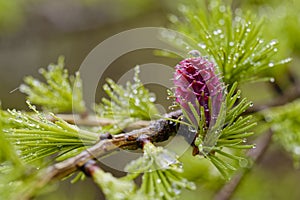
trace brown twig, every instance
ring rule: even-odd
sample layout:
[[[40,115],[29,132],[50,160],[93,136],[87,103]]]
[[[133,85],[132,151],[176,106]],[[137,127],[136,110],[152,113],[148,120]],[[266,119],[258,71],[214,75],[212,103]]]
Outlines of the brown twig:
[[[175,133],[177,128],[176,124],[168,122],[169,120],[161,119],[151,123],[148,127],[143,128],[131,131],[127,133],[115,135],[110,139],[101,140],[93,146],[82,152],[76,156],[55,164],[45,169],[44,174],[45,174],[40,181],[41,185],[45,185],[52,180],[56,179],[60,179],[69,175],[73,173],[82,167],[87,161],[105,156],[111,152],[116,150],[120,148],[123,149],[136,149],[140,148],[140,143],[139,138],[145,135],[152,142],[161,142],[166,141],[169,137]],[[178,119],[182,114],[181,110],[173,112],[166,115],[167,119],[168,118]]]
[[[118,123],[118,121],[113,119],[104,118],[100,118],[96,116],[92,115],[89,115],[85,117],[80,116],[82,115],[76,114],[57,114],[56,116],[71,124],[73,124],[85,126],[104,126],[116,124]],[[150,122],[151,121],[140,120],[132,123],[131,123],[126,127],[126,131],[129,131],[142,128],[149,126]],[[51,121],[55,121],[56,119],[51,116],[48,116],[47,119]]]

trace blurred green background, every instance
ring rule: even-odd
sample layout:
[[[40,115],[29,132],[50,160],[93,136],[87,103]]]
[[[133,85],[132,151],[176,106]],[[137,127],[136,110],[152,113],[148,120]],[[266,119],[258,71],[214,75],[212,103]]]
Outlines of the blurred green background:
[[[66,59],[66,65],[71,73],[75,72],[91,50],[102,41],[115,34],[132,28],[153,26],[158,27],[167,27],[169,23],[168,17],[171,12],[176,14],[179,3],[192,4],[194,0],[77,0],[10,0],[0,0],[0,66],[1,72],[0,97],[3,108],[25,109],[24,95],[17,90],[24,76],[29,75],[39,77],[38,69],[56,61],[59,55],[64,55]],[[233,198],[246,200],[259,199],[300,199],[300,171],[293,168],[292,159],[277,146],[273,145],[268,150],[262,161],[248,175]],[[275,0],[237,0],[232,3],[234,7],[240,6],[246,9],[252,9],[260,15],[267,15],[268,26],[264,27],[264,30],[270,38],[278,38],[283,56],[292,56],[294,60],[290,67],[292,72],[299,80],[300,72],[298,65],[300,61],[300,0],[283,1]],[[113,62],[106,71],[104,77],[110,77],[116,80],[124,73],[138,64],[151,63],[159,63],[174,67],[179,60],[154,56],[151,48],[132,52],[122,56]],[[71,185],[68,180],[53,188],[53,192],[38,198],[46,200],[53,199],[69,199],[80,200],[103,199],[102,195],[91,181],[82,182]],[[259,83],[243,86],[246,95],[257,104],[265,103],[276,96],[268,83]],[[199,186],[197,191],[184,192],[182,199],[210,199],[216,186]],[[149,89],[158,94],[157,101],[167,109],[169,102],[165,101],[167,96],[164,88],[149,84]],[[197,179],[203,179],[203,170],[194,165],[186,171],[189,178],[197,182]],[[280,86],[284,90],[286,86],[286,78],[280,71],[274,72]],[[100,88],[105,81],[101,79],[99,83],[99,90],[98,99],[102,94]],[[168,78],[173,75],[165,74]]]

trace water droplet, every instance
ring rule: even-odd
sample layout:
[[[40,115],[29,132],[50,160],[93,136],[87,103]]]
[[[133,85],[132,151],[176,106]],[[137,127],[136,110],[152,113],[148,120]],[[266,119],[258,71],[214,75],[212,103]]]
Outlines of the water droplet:
[[[26,124],[30,127],[36,127],[35,124],[30,123]]]
[[[173,191],[175,195],[179,195],[181,192],[181,190],[176,187],[175,188],[174,186]]]
[[[249,33],[251,30],[250,28],[247,28],[246,31],[247,32]]]
[[[156,183],[160,184],[162,182],[161,179],[157,179],[156,182]]]
[[[196,188],[196,184],[192,182],[188,182],[187,184],[187,188],[192,189],[190,190],[195,190]]]
[[[23,123],[23,120],[21,119],[15,119],[14,121],[21,124]]]
[[[275,78],[271,77],[269,81],[272,83],[276,82],[275,81]]]
[[[32,82],[32,84],[36,87],[40,87],[40,82],[39,81],[34,79]]]
[[[151,102],[155,102],[156,98],[156,95],[154,93],[150,93],[149,96],[149,101]]]
[[[234,46],[234,42],[230,42],[229,45],[230,46]]]
[[[298,155],[300,155],[300,146],[295,146],[293,152]]]
[[[264,40],[262,39],[258,39],[258,41],[260,44],[264,42]]]
[[[219,23],[219,25],[223,26],[225,24],[225,20],[224,19],[220,19],[218,23]]]
[[[20,92],[25,93],[26,92],[28,88],[25,84],[21,84],[19,88]]]
[[[237,22],[240,22],[241,21],[241,17],[239,16],[237,16],[233,19]]]
[[[189,126],[188,128],[190,132],[195,133],[197,132],[197,129],[193,128],[195,127]]]
[[[138,74],[140,73],[140,68],[138,64],[134,69],[135,73]]]
[[[251,102],[249,106],[252,107],[255,105]]]
[[[178,9],[179,11],[184,13],[188,11],[188,9],[185,5],[181,4],[178,6]]]
[[[292,58],[287,58],[281,61],[280,60],[280,64],[284,64],[292,61]]]
[[[278,52],[278,49],[276,48],[275,47],[273,51],[275,52]]]
[[[16,152],[18,156],[19,154],[19,157],[22,153],[22,151],[21,150],[17,150]]]
[[[218,29],[214,31],[213,32],[214,35],[218,35],[222,33],[222,30],[220,29]]]
[[[170,194],[171,193],[173,192],[172,188],[167,188],[167,190]]]
[[[197,50],[193,50],[189,51],[188,55],[189,54],[194,57],[200,57],[201,55],[199,51]]]
[[[269,45],[273,46],[277,44],[279,42],[277,40],[272,40],[269,44]]]
[[[175,15],[171,15],[170,14],[169,19],[172,23],[176,23],[178,20],[177,16]]]
[[[206,44],[202,43],[200,43],[197,45],[203,49],[206,49]]]
[[[227,10],[226,9],[225,5],[221,5],[219,8],[219,10],[222,14],[223,13]]]
[[[39,67],[38,72],[41,74],[43,74],[45,70],[46,69],[40,68]]]
[[[206,37],[206,39],[210,39],[211,37],[211,35],[209,33]]]
[[[136,106],[140,105],[140,101],[137,97],[137,99],[135,99],[135,105],[138,105]]]
[[[270,67],[274,67],[275,64],[272,62],[271,62],[267,65]]]
[[[241,158],[239,161],[240,168],[241,167],[246,167],[248,164],[248,160],[244,158]]]
[[[80,88],[82,87],[82,85],[81,81],[76,81],[75,83],[75,87]]]

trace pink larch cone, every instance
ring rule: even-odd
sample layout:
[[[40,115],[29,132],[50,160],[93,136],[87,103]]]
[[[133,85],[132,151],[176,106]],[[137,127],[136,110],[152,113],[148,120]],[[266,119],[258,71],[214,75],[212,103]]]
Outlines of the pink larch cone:
[[[192,104],[200,116],[200,109],[197,105],[196,100],[204,109],[205,117],[205,121],[207,128],[211,125],[214,125],[215,121],[219,114],[222,102],[223,94],[222,95],[223,88],[220,79],[216,73],[215,67],[213,63],[201,57],[196,57],[183,60],[175,67],[176,70],[174,76],[175,92],[176,100],[182,107],[186,112],[194,125],[198,126],[198,123],[195,118],[191,110],[188,105],[188,101],[192,103]],[[209,107],[209,99],[211,102],[211,110]]]

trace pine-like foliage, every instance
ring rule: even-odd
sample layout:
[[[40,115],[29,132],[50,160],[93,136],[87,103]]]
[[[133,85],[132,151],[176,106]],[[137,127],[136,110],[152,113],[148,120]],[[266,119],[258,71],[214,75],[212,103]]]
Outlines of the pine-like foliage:
[[[45,110],[55,112],[68,112],[83,113],[85,110],[85,106],[82,95],[82,82],[78,73],[74,76],[69,77],[67,69],[64,68],[64,58],[60,57],[57,64],[51,64],[48,66],[48,70],[41,68],[39,71],[45,79],[47,83],[42,82],[30,76],[24,78],[25,84],[20,85],[20,91],[28,95],[27,98],[30,102],[37,105],[41,105]]]
[[[107,78],[107,83],[102,86],[104,90],[110,99],[102,98],[102,102],[98,105],[94,106],[96,111],[101,117],[113,118],[119,121],[139,119],[144,120],[148,120],[157,119],[159,112],[153,104],[156,99],[155,94],[149,92],[149,90],[145,88],[142,82],[140,81],[139,76],[140,69],[139,66],[136,66],[133,81],[133,83],[129,82],[126,83],[126,87],[117,84],[111,79]]]
[[[195,0],[193,6],[183,5],[179,9],[183,16],[178,17],[171,14],[170,20],[174,23],[175,29],[184,34],[190,39],[189,42],[178,38],[175,42],[171,38],[170,41],[174,44],[190,50],[196,49],[200,51],[202,55],[210,57],[217,65],[223,77],[224,82],[231,85],[235,82],[241,83],[242,82],[253,81],[259,79],[259,75],[263,71],[285,63],[289,62],[290,58],[279,60],[274,56],[278,51],[278,41],[274,39],[270,41],[264,39],[261,27],[264,24],[262,19],[258,19],[253,13],[244,11],[240,9],[232,11],[231,7],[220,0],[210,0],[207,7],[205,0]]]
[[[263,112],[265,118],[271,127],[271,129],[274,133],[274,137],[275,142],[282,146],[287,152],[293,156],[295,167],[299,168],[300,164],[300,119],[299,115],[300,107],[300,100],[295,101],[290,103],[286,105],[271,109]]]
[[[157,109],[154,104],[156,99],[155,94],[150,92],[142,83],[139,78],[139,74],[140,70],[139,66],[135,66],[135,73],[133,78],[133,82],[128,81],[125,87],[121,85],[116,84],[112,79],[107,78],[107,83],[103,85],[103,89],[109,98],[102,97],[101,103],[95,104],[94,109],[98,116],[104,118],[109,118],[114,120],[114,123],[102,128],[102,131],[108,131],[112,134],[120,133],[131,123],[135,121],[142,120],[148,121],[158,119],[159,113]]]
[[[7,133],[6,138],[10,140],[15,146],[19,153],[19,157],[26,163],[30,163],[36,160],[39,160],[53,154],[60,153],[64,154],[72,152],[76,154],[78,150],[85,146],[89,146],[95,143],[98,139],[99,134],[83,130],[74,125],[69,124],[63,120],[57,117],[54,114],[50,114],[55,121],[53,122],[46,118],[44,114],[38,112],[34,106],[27,102],[30,109],[35,113],[29,114],[14,110],[8,110],[10,115],[8,119],[13,123],[15,127],[2,130]]]
[[[137,193],[145,194],[149,200],[152,199],[176,199],[181,192],[182,188],[195,189],[194,183],[190,182],[182,176],[182,172],[183,172],[181,164],[173,153],[166,150],[161,147],[156,147],[150,143],[146,143],[143,147],[144,155],[138,159],[130,163],[126,166],[125,170],[131,173],[136,176],[143,173],[143,177],[142,178],[143,182],[140,189]]]

